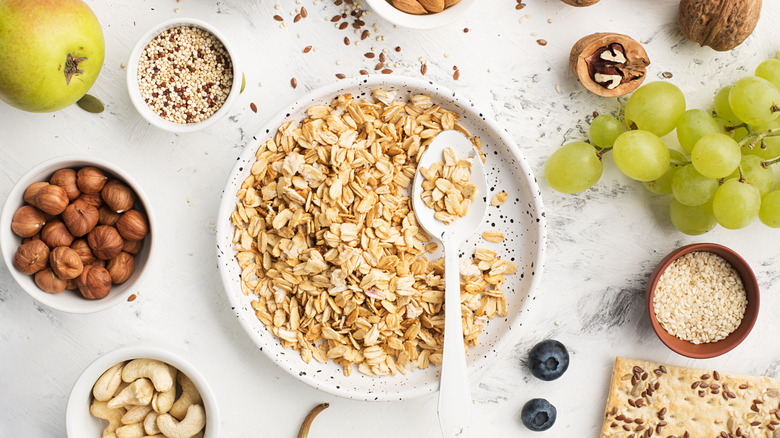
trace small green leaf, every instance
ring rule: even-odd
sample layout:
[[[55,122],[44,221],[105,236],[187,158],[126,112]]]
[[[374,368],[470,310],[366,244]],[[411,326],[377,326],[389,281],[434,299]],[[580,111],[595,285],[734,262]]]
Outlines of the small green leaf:
[[[240,95],[244,91],[246,83],[245,75],[246,74],[242,73],[242,81],[240,91]]]
[[[101,101],[97,98],[89,94],[85,94],[81,99],[77,101],[77,105],[84,110],[91,113],[96,114],[104,112],[104,106]]]

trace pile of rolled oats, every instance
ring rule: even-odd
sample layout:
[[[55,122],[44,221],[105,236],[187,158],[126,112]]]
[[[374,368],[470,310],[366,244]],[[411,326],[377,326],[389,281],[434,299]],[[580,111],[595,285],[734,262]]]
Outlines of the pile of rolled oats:
[[[443,161],[436,162],[428,168],[420,167],[420,173],[424,179],[422,186],[423,191],[420,195],[425,205],[435,211],[434,218],[448,225],[458,218],[465,217],[468,211],[471,202],[475,199],[477,194],[475,185],[469,183],[471,172],[472,158],[459,158],[452,148],[447,147],[443,151]]]
[[[395,100],[395,92],[375,90],[371,99],[357,100],[350,95],[341,95],[330,104],[310,107],[304,121],[284,123],[273,137],[258,148],[250,176],[243,182],[231,220],[236,227],[233,241],[241,271],[241,286],[244,294],[253,296],[256,315],[286,348],[298,349],[304,362],[334,360],[348,376],[356,363],[358,371],[368,375],[392,375],[441,363],[444,321],[444,260],[431,261],[425,256],[438,248],[417,224],[409,194],[418,161],[434,136],[442,130],[455,129],[470,137],[470,133],[458,122],[459,115],[435,105],[428,96],[414,95],[409,102]],[[501,289],[506,275],[517,271],[514,263],[500,259],[493,251],[476,249],[473,261],[461,264],[464,337],[468,345],[475,345],[485,319],[507,313],[507,301]],[[480,149],[478,137],[471,140]]]

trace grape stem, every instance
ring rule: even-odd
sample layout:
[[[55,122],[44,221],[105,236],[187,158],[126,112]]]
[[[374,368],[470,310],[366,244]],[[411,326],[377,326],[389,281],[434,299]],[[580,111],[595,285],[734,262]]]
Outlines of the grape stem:
[[[743,172],[741,164],[740,166],[739,164],[738,169],[740,177],[739,178],[739,182],[744,183],[746,182]]]
[[[772,165],[777,163],[780,162],[780,157],[778,157],[771,160],[763,161],[761,162],[761,166],[766,169],[767,168]]]
[[[763,143],[763,140],[768,137],[771,137],[780,135],[780,128],[771,128],[763,132],[757,133],[752,133],[748,135],[739,142],[740,147],[748,146],[752,150],[757,144],[761,143],[761,149],[766,149],[766,147]]]
[[[597,158],[600,160],[602,160],[603,155],[611,149],[612,148],[602,148],[598,146],[594,145],[592,145],[597,151]]]
[[[745,123],[735,125],[731,126],[724,126],[724,129],[726,133],[730,133],[740,128],[745,128],[749,130],[749,126]]]
[[[691,161],[684,161],[670,160],[670,164],[673,165],[680,167],[690,164],[691,164]]]

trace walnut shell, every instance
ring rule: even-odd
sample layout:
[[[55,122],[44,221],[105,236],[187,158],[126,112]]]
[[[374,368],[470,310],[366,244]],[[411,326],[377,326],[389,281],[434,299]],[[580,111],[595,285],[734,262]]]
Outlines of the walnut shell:
[[[590,6],[594,4],[598,3],[599,0],[560,0],[563,1],[563,2],[572,6],[579,7],[583,7]]]
[[[683,34],[691,40],[710,47],[717,51],[728,51],[739,45],[753,32],[760,17],[762,0],[682,0],[679,5],[678,14],[678,21]]]
[[[47,267],[50,251],[46,244],[40,240],[32,240],[18,247],[13,260],[14,266],[22,272],[26,274],[33,274]]]
[[[109,294],[111,287],[111,277],[106,269],[98,266],[89,265],[84,268],[82,273],[77,279],[77,284],[80,292],[86,299],[98,299],[103,298]]]
[[[641,85],[646,76],[646,68],[650,63],[648,56],[641,44],[628,36],[614,33],[594,33],[579,40],[571,49],[569,60],[570,68],[581,83],[587,90],[604,97],[614,97],[623,95],[633,91]]]

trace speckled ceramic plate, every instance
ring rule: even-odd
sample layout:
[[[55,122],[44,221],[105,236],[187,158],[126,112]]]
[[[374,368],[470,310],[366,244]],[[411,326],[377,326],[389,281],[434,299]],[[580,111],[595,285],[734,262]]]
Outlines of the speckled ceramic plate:
[[[477,346],[468,349],[469,374],[473,376],[493,358],[512,348],[520,331],[524,314],[538,284],[546,240],[546,231],[540,191],[529,166],[507,133],[493,122],[484,118],[469,102],[450,90],[422,80],[395,76],[345,80],[313,91],[295,102],[270,120],[245,148],[239,157],[226,184],[218,216],[217,237],[217,252],[220,270],[227,295],[240,322],[248,334],[267,356],[292,375],[304,382],[328,393],[360,400],[397,400],[415,397],[435,391],[438,387],[439,367],[430,367],[425,370],[415,369],[406,375],[371,377],[363,375],[355,370],[350,377],[344,377],[341,366],[332,362],[322,364],[312,361],[308,364],[303,362],[298,351],[282,348],[278,341],[256,317],[251,305],[252,297],[243,295],[240,286],[240,271],[231,242],[234,230],[229,218],[235,207],[237,191],[250,172],[257,148],[274,134],[283,122],[302,119],[307,108],[313,105],[328,104],[339,94],[346,93],[363,98],[376,88],[398,91],[398,98],[406,99],[412,94],[428,94],[438,104],[462,115],[461,123],[473,134],[481,137],[487,160],[485,165],[490,197],[502,190],[508,193],[508,201],[499,207],[488,207],[485,223],[460,249],[470,256],[477,245],[494,250],[503,258],[514,261],[518,267],[517,274],[508,276],[503,289],[508,299],[508,313],[506,317],[496,317],[486,323]],[[481,232],[490,228],[498,229],[505,234],[506,240],[499,244],[481,240]]]

